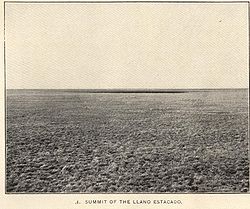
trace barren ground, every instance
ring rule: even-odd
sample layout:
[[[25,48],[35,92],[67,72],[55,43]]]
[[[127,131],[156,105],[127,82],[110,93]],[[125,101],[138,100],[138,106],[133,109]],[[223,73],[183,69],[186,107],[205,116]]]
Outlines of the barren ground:
[[[248,99],[247,90],[236,90],[161,94],[131,93],[127,94],[119,93],[85,93],[49,90],[51,91],[27,90],[7,90],[7,169],[6,174],[7,192],[123,192],[224,192],[247,192],[249,183],[248,138]]]

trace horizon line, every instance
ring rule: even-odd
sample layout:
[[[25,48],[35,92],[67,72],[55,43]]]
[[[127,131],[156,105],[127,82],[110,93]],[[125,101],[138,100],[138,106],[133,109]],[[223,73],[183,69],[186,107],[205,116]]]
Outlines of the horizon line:
[[[210,89],[214,90],[219,89],[249,89],[249,87],[231,87],[219,88],[215,87],[217,88],[6,88],[6,90],[71,90],[69,89],[76,90],[190,90],[200,90],[205,89],[203,90]]]
[[[193,92],[212,91],[222,91],[243,90],[247,90],[250,88],[197,88],[175,89],[171,89],[143,88],[120,88],[100,89],[81,89],[77,88],[79,89],[6,89],[6,91],[56,91],[60,92],[79,93],[184,93]]]

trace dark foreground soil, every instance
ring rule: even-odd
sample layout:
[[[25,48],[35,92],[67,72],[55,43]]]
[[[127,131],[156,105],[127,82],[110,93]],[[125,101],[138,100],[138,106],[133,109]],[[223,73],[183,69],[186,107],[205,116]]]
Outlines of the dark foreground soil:
[[[248,139],[248,101],[247,90],[216,91],[158,94],[129,93],[125,94],[121,93],[88,93],[60,91],[21,91],[8,90],[7,95],[7,151],[6,192],[107,192],[207,192],[248,192],[249,182]]]

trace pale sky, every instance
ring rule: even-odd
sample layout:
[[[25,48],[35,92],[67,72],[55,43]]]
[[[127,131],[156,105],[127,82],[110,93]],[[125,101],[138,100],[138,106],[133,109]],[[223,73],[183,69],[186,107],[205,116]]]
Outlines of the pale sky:
[[[6,3],[6,56],[7,88],[128,88],[248,88],[248,28],[247,3],[241,4],[180,4],[160,3],[98,4],[22,4]]]

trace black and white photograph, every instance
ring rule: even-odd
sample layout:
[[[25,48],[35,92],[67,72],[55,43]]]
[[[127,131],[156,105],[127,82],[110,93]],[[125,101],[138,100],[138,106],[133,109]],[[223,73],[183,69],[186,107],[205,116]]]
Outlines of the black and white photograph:
[[[224,3],[214,2],[140,2],[136,1],[70,2],[5,2],[4,26],[5,48],[5,194],[62,194],[141,194],[184,194],[189,193],[193,194],[222,193],[243,194],[249,192],[249,14],[249,3],[239,2]]]

